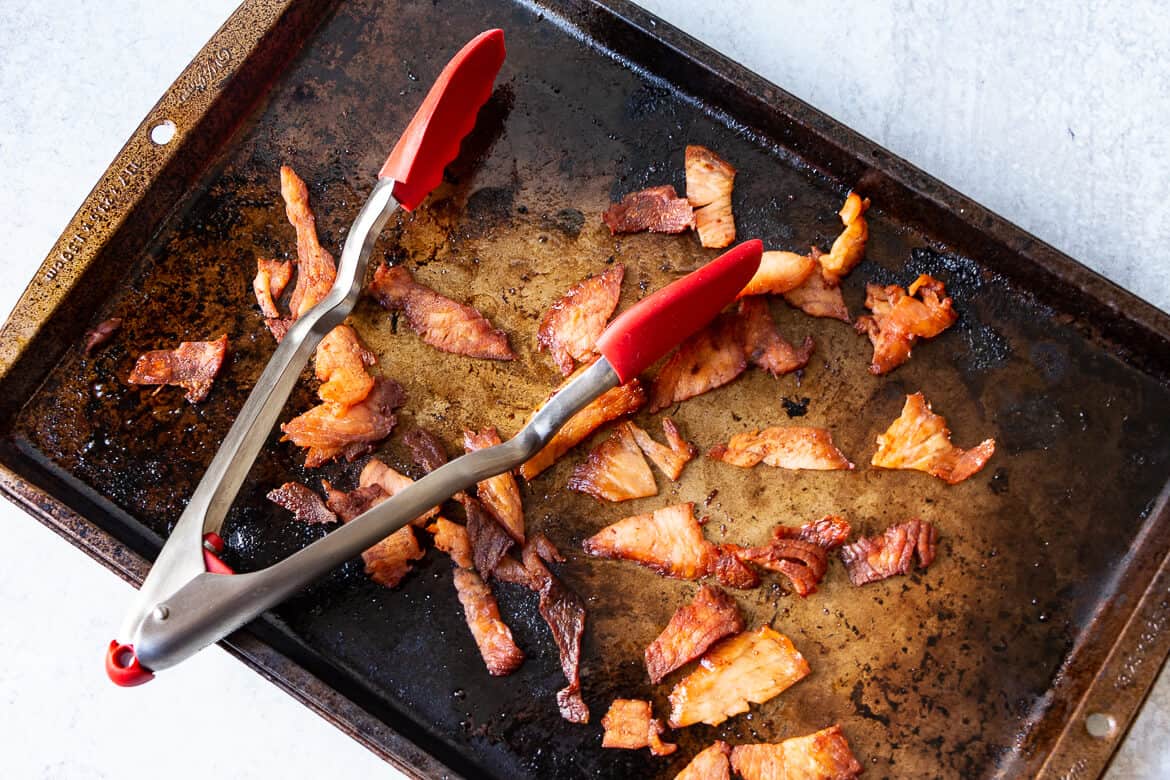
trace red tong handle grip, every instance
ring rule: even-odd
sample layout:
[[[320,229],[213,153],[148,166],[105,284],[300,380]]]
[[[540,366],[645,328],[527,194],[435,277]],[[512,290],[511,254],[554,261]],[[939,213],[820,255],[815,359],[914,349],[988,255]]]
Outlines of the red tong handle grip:
[[[457,155],[461,141],[473,128],[478,111],[490,96],[495,79],[505,58],[503,30],[495,29],[482,33],[465,45],[445,67],[379,172],[379,178],[389,178],[395,180],[394,195],[401,206],[411,212],[439,183],[444,169]]]
[[[742,243],[697,270],[659,290],[622,314],[609,325],[597,342],[597,348],[608,361],[623,383],[630,381],[675,346],[704,327],[727,305],[732,302],[758,269],[763,249],[762,242],[757,239]]]

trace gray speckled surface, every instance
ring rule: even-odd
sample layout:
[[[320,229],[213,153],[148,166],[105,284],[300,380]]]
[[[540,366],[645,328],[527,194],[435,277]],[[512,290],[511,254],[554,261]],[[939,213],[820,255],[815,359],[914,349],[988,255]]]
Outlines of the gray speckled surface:
[[[655,12],[1163,308],[1170,308],[1170,265],[1164,257],[1170,231],[1164,208],[1170,197],[1170,16],[1159,2],[1071,4],[1047,0],[1026,4],[847,0],[828,12],[820,2],[642,0]],[[9,777],[130,778],[219,776],[236,778],[396,776],[372,756],[217,649],[167,673],[166,683],[125,691],[108,686],[97,660],[130,594],[125,585],[9,505],[0,505],[9,556],[0,571],[0,649],[7,663],[0,665],[0,774]],[[6,178],[0,199],[9,234],[1,260],[0,315],[6,313],[76,207],[146,111],[233,7],[227,1],[155,3],[138,0],[38,5],[8,0],[0,4],[0,167]],[[1110,778],[1170,778],[1170,673],[1165,672],[1111,770]]]

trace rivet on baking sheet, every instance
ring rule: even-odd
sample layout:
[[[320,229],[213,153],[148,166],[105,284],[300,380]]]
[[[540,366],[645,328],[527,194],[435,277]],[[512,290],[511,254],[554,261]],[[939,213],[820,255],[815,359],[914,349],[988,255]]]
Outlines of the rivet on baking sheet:
[[[1113,716],[1106,713],[1090,713],[1085,720],[1085,726],[1087,731],[1093,738],[1104,739],[1114,736],[1117,726],[1116,720]]]
[[[165,120],[151,127],[150,134],[150,138],[152,142],[160,146],[168,144],[175,137],[177,130],[176,125],[170,120]]]
[[[152,616],[158,621],[165,621],[169,616],[169,609],[164,605],[158,605],[153,611]]]

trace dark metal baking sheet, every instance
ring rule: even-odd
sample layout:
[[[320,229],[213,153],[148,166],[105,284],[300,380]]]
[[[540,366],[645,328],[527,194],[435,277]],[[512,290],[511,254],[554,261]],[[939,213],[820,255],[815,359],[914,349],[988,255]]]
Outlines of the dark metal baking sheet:
[[[442,186],[416,215],[393,221],[378,246],[387,261],[406,262],[428,283],[479,306],[512,335],[521,359],[505,365],[436,357],[372,306],[359,308],[354,322],[410,396],[400,431],[426,424],[455,447],[461,427],[493,423],[511,432],[557,380],[531,346],[535,315],[570,282],[613,261],[627,264],[624,304],[711,257],[689,237],[610,237],[598,217],[613,196],[645,185],[681,181],[683,145],[706,143],[737,165],[736,214],[739,233],[787,250],[827,244],[838,230],[835,208],[850,187],[874,199],[867,260],[846,282],[846,299],[857,312],[865,280],[908,282],[925,270],[944,280],[962,314],[961,323],[884,380],[864,374],[868,345],[844,326],[775,308],[786,333],[817,338],[818,354],[801,381],[756,375],[681,406],[674,416],[704,449],[740,429],[784,422],[781,396],[809,397],[808,423],[827,425],[853,461],[867,463],[875,434],[897,415],[903,393],[921,390],[950,421],[960,445],[994,434],[1001,448],[985,473],[954,488],[920,474],[860,470],[852,474],[744,472],[701,461],[656,499],[604,508],[562,491],[568,463],[526,487],[529,525],[546,530],[570,557],[560,572],[590,603],[583,676],[594,724],[581,728],[558,719],[551,697],[561,683],[554,650],[527,594],[501,587],[501,603],[529,660],[512,678],[488,678],[463,625],[445,561],[432,554],[397,592],[372,586],[353,563],[229,640],[228,647],[384,757],[421,774],[553,777],[671,775],[716,735],[737,742],[778,739],[840,722],[871,776],[1091,776],[1103,768],[1170,648],[1166,489],[1170,468],[1170,323],[1166,316],[780,91],[624,2],[470,2],[249,3],[233,16],[152,112],[72,221],[0,336],[3,490],[48,524],[136,583],[273,347],[249,299],[255,257],[290,253],[292,242],[277,192],[277,167],[290,162],[309,183],[323,243],[337,250],[383,156],[444,61],[460,43],[488,26],[507,30],[509,55],[494,95]],[[808,656],[815,673],[774,701],[718,728],[686,728],[669,760],[599,748],[599,719],[614,696],[649,696],[663,713],[668,687],[645,684],[640,651],[694,588],[623,564],[585,559],[578,543],[605,522],[677,500],[700,501],[713,539],[760,540],[774,522],[798,523],[837,510],[867,533],[914,514],[937,522],[944,539],[939,561],[926,573],[854,591],[835,568],[819,593],[803,601],[775,587],[737,594],[752,624],[772,622]],[[338,465],[306,475],[299,455],[275,439],[248,481],[225,530],[232,564],[260,567],[316,537],[262,500],[264,491],[292,476],[352,483],[355,466]],[[191,408],[175,393],[146,394],[122,382],[137,351],[225,332],[232,338],[232,360],[206,404]],[[77,349],[83,330],[114,314],[127,320],[117,342],[91,360]],[[1082,720],[1091,711],[1109,712],[1121,725],[1110,739],[1089,738]],[[179,126],[177,142],[156,148],[146,134],[162,118]],[[289,415],[313,402],[308,381],[289,400]],[[382,454],[404,470],[410,465],[395,437]]]

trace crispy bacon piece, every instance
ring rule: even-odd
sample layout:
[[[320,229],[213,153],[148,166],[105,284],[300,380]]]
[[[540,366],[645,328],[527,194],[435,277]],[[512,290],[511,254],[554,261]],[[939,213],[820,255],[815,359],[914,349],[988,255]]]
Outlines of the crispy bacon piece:
[[[844,226],[844,230],[833,243],[829,253],[821,256],[819,260],[826,281],[831,285],[837,285],[863,258],[868,237],[868,225],[864,215],[870,204],[869,198],[863,200],[856,192],[851,192],[838,213]]]
[[[717,556],[716,547],[704,538],[701,527],[693,512],[693,503],[688,502],[625,518],[604,528],[583,543],[585,552],[596,557],[632,560],[668,576],[692,580],[700,578],[711,571]]]
[[[646,431],[630,421],[624,422],[625,426],[645,455],[667,476],[673,481],[678,480],[684,467],[697,453],[697,447],[683,439],[673,421],[668,417],[664,417],[662,421],[663,430],[669,446],[662,445],[653,439]]]
[[[685,153],[685,163],[687,190],[687,199],[694,210],[695,228],[699,235],[702,246],[710,248],[723,248],[734,242],[736,233],[732,209],[731,195],[736,171],[729,163],[707,148],[696,145],[687,145]]]
[[[775,294],[784,294],[800,288],[814,271],[818,270],[818,263],[814,257],[787,251],[764,251],[757,272],[739,294],[739,298],[770,293]]]
[[[520,491],[514,476],[509,472],[482,481],[477,484],[477,497],[484,506],[517,543],[523,544],[525,540],[525,526]],[[464,448],[468,453],[500,444],[501,440],[495,427],[487,427],[478,432],[464,429]]]
[[[321,399],[344,408],[360,402],[368,396],[374,385],[374,379],[365,369],[376,362],[375,356],[362,345],[354,329],[348,325],[343,324],[335,327],[319,342],[315,355],[315,375],[322,383],[317,392]]]
[[[103,321],[86,333],[83,351],[84,356],[88,357],[98,348],[106,343],[120,328],[123,322],[123,318],[115,317]]]
[[[954,324],[958,317],[950,297],[945,297],[945,288],[942,283],[925,274],[912,283],[908,291],[897,285],[882,286],[874,284],[867,284],[866,306],[873,312],[872,316],[860,316],[855,324],[856,331],[867,334],[874,348],[873,359],[869,367],[870,373],[877,375],[885,374],[907,361],[918,338],[931,338],[938,335]]]
[[[752,632],[745,632],[720,642],[701,659],[700,667],[676,685],[670,694],[671,710],[669,724],[673,729],[701,722],[716,726],[728,718],[748,711],[750,704],[768,701],[810,673],[809,665],[788,639],[765,625]]]
[[[731,766],[745,780],[849,780],[861,774],[863,766],[856,760],[838,724],[809,735],[788,739],[776,744],[737,745],[731,752]]]
[[[474,565],[469,538],[465,526],[448,520],[439,515],[432,524],[425,529],[432,534],[435,547],[450,556],[457,566],[466,569],[471,569]]]
[[[721,544],[718,548],[718,556],[714,565],[714,574],[717,580],[725,586],[738,589],[751,589],[757,587],[760,583],[760,577],[754,568],[741,560],[740,554],[743,548],[734,544]]]
[[[826,550],[818,544],[796,538],[789,538],[782,533],[776,534],[770,543],[759,547],[741,548],[736,555],[742,560],[785,575],[791,582],[796,592],[803,597],[815,592],[817,585],[826,573],[828,562]]]
[[[656,495],[658,490],[653,474],[634,438],[627,427],[628,423],[617,427],[609,437],[590,452],[586,460],[575,467],[568,481],[568,487],[572,490],[589,494],[600,500],[616,502]]]
[[[319,243],[314,216],[309,206],[307,188],[304,181],[298,177],[290,166],[281,166],[281,192],[286,204],[286,216],[295,229],[297,238],[297,278],[290,300],[290,319],[294,321],[302,316],[325,297],[335,281],[336,269],[333,258]]]
[[[863,537],[841,548],[840,554],[853,585],[861,585],[909,572],[916,553],[920,568],[926,569],[934,559],[937,549],[937,529],[930,523],[916,518],[888,527],[881,536]]]
[[[293,267],[293,262],[259,258],[257,262],[257,272],[253,282],[253,291],[261,310],[262,315],[267,319],[283,319],[276,302],[291,279]]]
[[[344,522],[348,522],[384,500],[389,496],[379,484],[372,484],[347,492],[336,490],[328,481],[322,480],[328,508],[333,512]]]
[[[339,411],[333,403],[322,403],[281,426],[284,440],[292,441],[296,446],[308,449],[305,464],[307,468],[315,468],[339,456],[344,456],[350,461],[370,451],[375,443],[389,435],[398,420],[393,412],[405,402],[405,395],[400,385],[392,379],[382,378],[376,380],[373,388],[364,401]]]
[[[871,461],[872,465],[882,468],[919,470],[937,477],[952,485],[963,481],[981,470],[995,452],[995,440],[990,438],[966,451],[951,444],[951,432],[947,427],[945,418],[932,412],[930,405],[920,392],[907,396],[901,414],[877,440],[878,448]]]
[[[287,482],[267,494],[268,499],[287,510],[293,512],[296,520],[307,524],[328,523],[334,523],[338,521],[338,516],[328,508],[320,496],[313,490],[298,482]]]
[[[475,567],[484,578],[492,577],[501,560],[513,545],[514,541],[478,500],[464,494],[459,499],[463,506],[467,517],[466,528]]]
[[[227,354],[228,339],[225,333],[218,340],[203,342],[182,342],[174,350],[154,350],[145,353],[138,358],[127,381],[132,384],[149,385],[171,385],[183,388],[186,392],[185,398],[192,403],[198,403],[206,398]]]
[[[839,547],[846,542],[851,531],[851,526],[845,518],[834,515],[827,515],[822,519],[803,525],[796,529],[781,525],[773,528],[773,538],[778,539],[790,539],[794,538],[820,546],[827,552]]]
[[[694,214],[687,198],[679,198],[674,187],[670,185],[663,185],[627,194],[617,203],[612,204],[601,216],[613,235],[646,231],[671,234],[684,232],[694,226]]]
[[[816,346],[811,336],[806,337],[799,348],[795,347],[782,336],[771,315],[766,301],[756,296],[739,301],[738,311],[741,322],[744,354],[748,361],[777,377],[802,368],[808,363]]]
[[[436,434],[424,428],[416,428],[403,435],[403,441],[411,452],[412,458],[418,466],[428,473],[448,463],[448,456],[445,446]]]
[[[372,490],[376,488],[381,489],[381,497],[375,497],[365,509],[377,504],[386,498],[393,496],[414,482],[410,477],[399,472],[386,464],[378,458],[371,458],[364,466],[359,476],[359,489],[349,495],[354,495],[359,491]],[[437,515],[440,510],[439,506],[436,506],[411,521],[412,525],[423,525],[429,520]]]
[[[692,602],[679,608],[661,633],[645,650],[645,663],[652,683],[658,683],[671,672],[700,656],[716,642],[725,637],[743,631],[745,624],[734,599],[723,591],[713,587],[704,585],[699,590]]]
[[[369,548],[362,553],[366,574],[374,581],[388,588],[396,587],[410,570],[410,561],[421,559],[425,553],[418,544],[412,526],[405,526]]]
[[[586,278],[573,286],[548,309],[541,322],[537,334],[538,349],[549,351],[552,358],[563,375],[569,376],[574,368],[574,361],[587,362],[596,354],[594,347],[618,303],[625,266],[618,264],[599,275]]]
[[[708,457],[742,468],[751,468],[762,461],[767,465],[779,468],[815,470],[852,470],[855,466],[834,446],[830,432],[821,428],[798,426],[786,426],[742,433],[732,436],[727,445],[717,445],[708,452]]]
[[[382,306],[391,311],[403,311],[410,326],[426,343],[442,351],[477,358],[500,360],[512,360],[515,356],[508,344],[507,334],[495,328],[476,308],[458,303],[415,281],[406,267],[382,265],[377,270],[368,290]]]
[[[680,773],[675,776],[674,780],[730,780],[730,765],[729,758],[733,749],[725,742],[718,740],[695,756],[692,760]]]
[[[360,487],[347,493],[335,490],[327,481],[323,482],[328,508],[344,521],[348,522],[384,500],[410,482],[409,478],[403,477],[376,459],[371,459],[359,476]],[[425,554],[418,543],[411,526],[405,526],[361,553],[366,572],[374,581],[387,587],[395,587],[410,570],[410,561],[422,558]],[[385,477],[384,470],[404,479],[404,484],[388,478],[374,479],[373,475]]]
[[[660,756],[669,755],[677,749],[677,745],[661,742],[660,735],[665,730],[660,721],[654,718],[650,702],[636,699],[615,699],[602,720],[604,731],[602,747],[634,750],[649,747],[653,755]]]
[[[634,380],[604,393],[571,418],[553,437],[544,448],[520,467],[520,473],[529,482],[550,466],[563,454],[586,438],[604,423],[634,412],[645,403],[645,393],[639,381]]]
[[[488,586],[475,571],[456,566],[453,570],[453,577],[459,600],[464,609],[466,621],[489,673],[494,676],[505,676],[516,670],[524,660],[524,655],[513,639],[511,631],[501,618],[497,602]]]
[[[818,267],[797,287],[785,293],[784,297],[787,303],[814,317],[837,319],[847,323],[851,321],[849,313],[839,286],[828,282],[822,269]],[[823,257],[814,249],[812,257]]]
[[[742,343],[742,328],[738,318],[729,314],[722,314],[709,325],[685,340],[669,358],[654,380],[650,411],[656,412],[673,404],[701,394],[731,382],[746,369],[747,364]]]
[[[586,614],[583,600],[549,571],[545,563],[562,560],[551,542],[540,533],[531,536],[522,551],[523,564],[528,574],[528,585],[539,594],[539,611],[551,630],[558,648],[563,672],[569,684],[557,693],[558,707],[563,718],[573,723],[588,723],[589,710],[580,693],[579,667],[581,642],[585,626]]]

